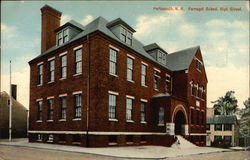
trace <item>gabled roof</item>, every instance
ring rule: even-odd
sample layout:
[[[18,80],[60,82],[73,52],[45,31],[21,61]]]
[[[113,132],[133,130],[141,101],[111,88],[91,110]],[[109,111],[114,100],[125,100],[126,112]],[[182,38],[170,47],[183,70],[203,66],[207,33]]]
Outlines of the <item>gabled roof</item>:
[[[54,31],[57,32],[64,28],[68,26],[70,26],[77,29],[77,30],[82,31],[83,31],[85,27],[81,24],[73,20],[70,20],[70,21],[61,26]]]
[[[197,46],[195,47],[189,48],[184,50],[178,51],[167,55],[166,59],[167,61],[167,67],[172,71],[179,71],[183,70],[188,69],[196,53],[199,48],[199,46]]]
[[[207,119],[207,124],[233,124],[238,123],[237,121],[237,117],[233,115],[226,115],[228,116],[222,115],[215,115],[214,117],[208,118]]]
[[[118,18],[114,20],[107,23],[106,25],[109,29],[110,28],[119,24],[121,24],[128,29],[133,32],[136,32],[133,28],[120,18]]]
[[[54,46],[49,49],[38,56],[29,62],[29,63],[38,58],[48,54],[71,43],[92,33],[98,31],[118,42],[138,53],[140,55],[157,64],[171,71],[178,71],[187,69],[191,63],[192,59],[193,59],[196,52],[199,47],[195,47],[176,52],[175,52],[171,54],[167,54],[166,61],[167,59],[167,64],[165,65],[155,60],[152,56],[147,53],[145,49],[145,45],[139,41],[135,38],[133,38],[132,45],[132,46],[120,40],[107,26],[113,25],[116,21],[120,21],[121,19],[120,18],[113,21],[109,22],[107,20],[100,16],[85,26],[84,25],[83,31],[78,34],[67,42],[59,46]],[[154,43],[152,46],[148,46],[148,48],[152,48],[156,45]],[[75,23],[71,21],[70,24],[74,25],[78,22]],[[160,47],[157,45],[156,43],[157,47]]]
[[[167,52],[160,47],[157,43],[154,43],[147,45],[143,47],[147,53],[148,52],[156,49],[159,49],[166,53],[167,55]]]

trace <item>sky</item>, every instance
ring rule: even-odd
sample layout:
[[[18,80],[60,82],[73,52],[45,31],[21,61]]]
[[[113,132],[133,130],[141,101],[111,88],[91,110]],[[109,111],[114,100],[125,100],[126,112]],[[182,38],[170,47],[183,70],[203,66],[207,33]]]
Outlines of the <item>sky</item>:
[[[207,94],[207,107],[213,107],[211,101],[215,101],[220,97],[224,96],[227,91],[233,90],[238,101],[239,108],[243,108],[243,103],[249,96],[249,1],[206,1],[202,2],[192,1],[140,1],[136,2],[116,1],[69,1],[1,1],[1,91],[5,91],[9,92],[9,61],[12,60],[12,82],[18,86],[17,97],[18,101],[28,108],[29,104],[29,61],[40,54],[41,46],[41,15],[40,8],[47,4],[62,12],[61,25],[72,19],[84,25],[101,16],[110,21],[119,17],[125,21],[137,31],[133,35],[144,44],[156,43],[169,53],[199,45],[201,49],[202,54],[208,79]],[[170,10],[170,8],[178,8],[178,10]],[[211,10],[211,8],[217,8],[217,10]]]

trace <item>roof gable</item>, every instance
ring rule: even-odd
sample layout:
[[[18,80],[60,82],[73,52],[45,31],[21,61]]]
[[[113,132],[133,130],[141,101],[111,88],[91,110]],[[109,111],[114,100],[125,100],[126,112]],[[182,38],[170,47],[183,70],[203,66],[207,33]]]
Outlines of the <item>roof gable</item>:
[[[167,66],[170,70],[175,71],[179,71],[183,70],[188,69],[196,53],[199,48],[199,46],[195,46],[195,47],[190,48],[175,52],[167,55],[166,59],[167,61]]]

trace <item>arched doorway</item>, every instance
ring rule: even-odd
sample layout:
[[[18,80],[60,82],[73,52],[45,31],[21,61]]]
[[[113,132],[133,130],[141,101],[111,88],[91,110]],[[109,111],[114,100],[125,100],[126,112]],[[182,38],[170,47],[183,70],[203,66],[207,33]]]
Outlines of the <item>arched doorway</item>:
[[[186,124],[185,116],[183,112],[180,110],[176,113],[174,121],[175,125],[175,135],[180,135],[185,133],[181,130],[183,130],[182,126],[185,124]]]

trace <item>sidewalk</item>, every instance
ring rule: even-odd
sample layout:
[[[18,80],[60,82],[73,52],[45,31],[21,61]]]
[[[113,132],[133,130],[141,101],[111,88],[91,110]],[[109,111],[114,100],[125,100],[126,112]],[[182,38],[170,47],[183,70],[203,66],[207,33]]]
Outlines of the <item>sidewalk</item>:
[[[124,147],[116,147],[94,148],[88,148],[72,146],[60,145],[53,144],[35,143],[28,143],[28,139],[22,139],[21,141],[15,140],[13,141],[15,142],[10,142],[1,140],[0,145],[3,145],[16,146],[33,148],[42,149],[55,150],[60,151],[64,151],[78,153],[84,153],[89,154],[102,155],[114,157],[127,158],[135,158],[162,159],[170,157],[180,157],[197,154],[204,154],[208,153],[221,152],[231,151],[233,150],[208,147],[197,147],[197,146],[186,148],[169,147],[155,146],[146,146]]]

